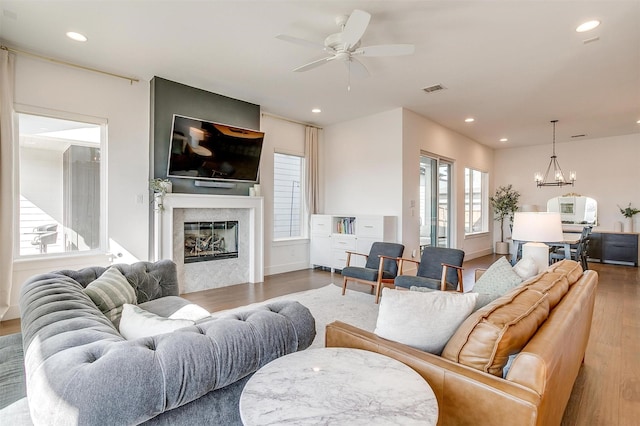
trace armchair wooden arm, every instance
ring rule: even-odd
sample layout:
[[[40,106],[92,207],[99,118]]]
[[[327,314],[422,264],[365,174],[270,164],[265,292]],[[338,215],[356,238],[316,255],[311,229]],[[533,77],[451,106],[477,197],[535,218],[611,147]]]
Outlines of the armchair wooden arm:
[[[446,291],[446,274],[449,268],[455,268],[457,272],[459,287],[458,292],[464,293],[463,276],[462,272],[464,268],[454,265],[442,263],[443,269],[442,268],[441,287],[441,291]]]
[[[368,254],[358,253],[360,252],[348,251],[349,250],[345,251],[347,255],[346,264],[347,267],[351,265],[350,264],[351,254],[365,257],[365,263],[368,259]]]

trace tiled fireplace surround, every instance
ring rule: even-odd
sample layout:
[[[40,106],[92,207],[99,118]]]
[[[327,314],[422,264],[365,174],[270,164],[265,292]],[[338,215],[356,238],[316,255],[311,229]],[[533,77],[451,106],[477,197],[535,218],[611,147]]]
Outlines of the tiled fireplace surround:
[[[248,282],[254,283],[263,281],[263,199],[259,197],[192,194],[171,194],[164,197],[162,210],[156,207],[155,220],[155,259],[171,259],[176,263],[181,293],[187,293]],[[238,258],[224,259],[184,264],[184,222],[205,221],[227,221],[237,219],[239,228]]]

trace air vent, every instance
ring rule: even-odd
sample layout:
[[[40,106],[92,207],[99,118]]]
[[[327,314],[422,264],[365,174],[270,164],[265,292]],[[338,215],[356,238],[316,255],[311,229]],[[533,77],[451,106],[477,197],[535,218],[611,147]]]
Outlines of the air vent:
[[[591,38],[583,40],[583,44],[587,44],[598,41],[601,38],[597,37],[592,37],[594,38]]]
[[[587,135],[585,134],[578,134],[576,135],[572,135],[571,138],[579,138],[584,137]]]
[[[423,88],[423,91],[427,92],[425,93],[430,93],[440,91],[446,89],[445,87],[440,84],[436,84],[428,87]]]

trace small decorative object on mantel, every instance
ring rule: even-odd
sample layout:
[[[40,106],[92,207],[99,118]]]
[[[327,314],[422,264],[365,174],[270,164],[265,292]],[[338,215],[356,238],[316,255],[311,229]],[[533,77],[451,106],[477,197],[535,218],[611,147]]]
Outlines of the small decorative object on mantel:
[[[500,226],[501,238],[500,242],[496,242],[496,254],[509,254],[509,249],[508,242],[504,242],[504,223],[507,216],[512,223],[513,221],[514,214],[518,209],[518,201],[521,194],[517,191],[513,191],[511,183],[507,186],[500,186],[495,193],[490,199],[491,204],[494,210],[495,220],[500,222]]]
[[[163,201],[166,194],[172,192],[172,183],[169,179],[155,178],[150,180],[149,186],[151,191],[154,193],[154,199],[152,202],[157,200],[156,208],[160,211],[164,211]]]
[[[625,218],[624,227],[624,232],[633,232],[633,215],[640,213],[640,209],[632,208],[630,202],[627,207],[623,208],[618,205],[619,209],[621,213]]]

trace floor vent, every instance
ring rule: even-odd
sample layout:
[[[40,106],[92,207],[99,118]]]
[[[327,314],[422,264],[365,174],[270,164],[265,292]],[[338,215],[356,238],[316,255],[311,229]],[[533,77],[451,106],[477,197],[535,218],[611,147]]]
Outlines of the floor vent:
[[[578,134],[576,135],[572,135],[571,138],[579,138],[584,137],[587,135],[585,134]]]

